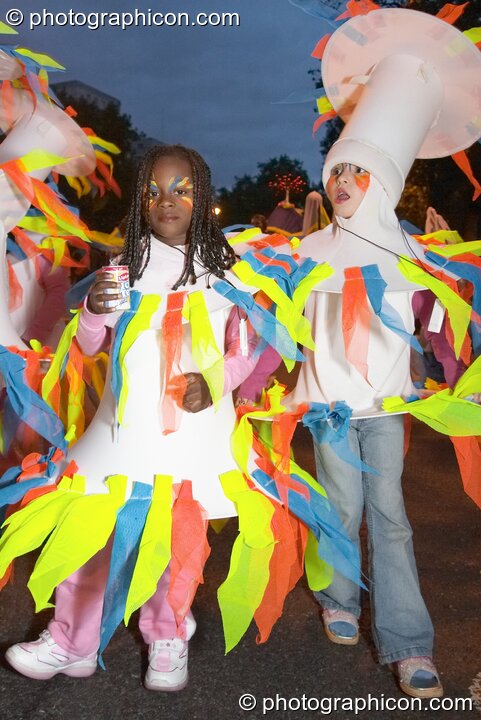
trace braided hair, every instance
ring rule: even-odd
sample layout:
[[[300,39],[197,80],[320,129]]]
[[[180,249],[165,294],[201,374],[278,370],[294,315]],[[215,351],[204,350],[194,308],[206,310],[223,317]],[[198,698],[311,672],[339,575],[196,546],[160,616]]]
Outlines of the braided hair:
[[[196,281],[194,259],[198,260],[208,272],[220,278],[224,277],[225,271],[233,265],[236,259],[234,251],[229,245],[214,216],[210,169],[198,152],[180,145],[158,145],[150,149],[143,158],[138,167],[132,199],[126,221],[125,240],[120,262],[129,266],[131,284],[141,278],[150,260],[151,234],[147,194],[146,189],[150,182],[156,162],[163,157],[176,157],[186,160],[192,168],[193,184],[193,205],[191,222],[186,236],[187,246],[183,271],[173,287],[173,291],[190,281],[193,285]]]

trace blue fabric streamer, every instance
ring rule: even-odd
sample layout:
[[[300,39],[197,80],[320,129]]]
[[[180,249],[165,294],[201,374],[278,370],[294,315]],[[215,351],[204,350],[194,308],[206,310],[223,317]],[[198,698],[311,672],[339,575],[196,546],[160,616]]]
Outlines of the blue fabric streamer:
[[[93,271],[71,286],[65,295],[65,302],[68,309],[76,308],[83,302],[96,278],[97,272]]]
[[[52,462],[52,457],[57,449],[52,447],[46,455],[42,456],[38,459],[38,463],[47,463],[47,468],[42,475],[18,482],[16,481],[23,470],[21,466],[10,467],[0,478],[0,509],[0,526],[5,518],[6,507],[20,501],[29,490],[47,484],[48,480],[52,478],[57,467],[57,463]]]
[[[99,652],[99,664],[105,670],[102,654],[124,616],[127,597],[138,555],[141,537],[151,502],[152,486],[142,483],[134,482],[131,496],[118,513],[116,524],[108,577],[105,593],[101,625],[101,630]]]
[[[248,224],[236,224],[222,228],[222,232],[225,234],[232,232],[241,232],[244,230],[254,228],[255,226]]]
[[[380,475],[378,471],[364,463],[361,459],[354,455],[349,445],[348,433],[352,410],[344,401],[337,401],[332,409],[328,404],[320,403],[311,403],[308,411],[302,418],[303,425],[308,428],[314,440],[319,444],[328,443],[340,459],[354,467],[355,469],[375,476]]]
[[[10,351],[4,346],[0,344],[0,371],[5,383],[8,400],[15,415],[28,425],[52,445],[66,451],[65,431],[61,420],[39,395],[30,388],[25,381],[24,373],[27,362],[19,355]]]
[[[412,348],[422,355],[423,351],[421,346],[417,338],[406,330],[401,317],[397,311],[389,304],[384,295],[387,284],[383,279],[376,264],[363,266],[360,268],[369,301],[375,313],[384,325],[396,334],[404,341],[409,344]]]
[[[289,487],[288,492],[288,507],[290,511],[312,530],[318,542],[318,553],[320,558],[325,561],[350,580],[364,587],[360,579],[361,572],[359,554],[355,545],[348,537],[338,513],[326,497],[316,492],[300,477],[293,473],[291,477],[306,488],[308,492],[307,497]],[[257,469],[251,474],[261,488],[280,501],[279,493],[274,480],[262,470]]]
[[[7,237],[6,251],[8,255],[9,254],[13,255],[16,259],[20,260],[24,260],[28,257],[23,250],[19,246],[11,237]]]
[[[289,0],[290,4],[302,10],[306,13],[319,19],[329,26],[330,31],[337,28],[335,21],[338,16],[345,10],[345,4],[343,3],[336,9],[328,5],[322,0]]]
[[[326,92],[320,89],[314,90],[305,90],[293,91],[287,96],[281,100],[274,101],[270,104],[299,104],[316,102],[320,97],[326,97]]]
[[[275,253],[271,248],[264,248],[261,250],[250,250],[243,254],[241,259],[247,262],[254,272],[275,280],[287,296],[291,299],[295,288],[292,281],[291,274],[286,271],[284,267],[273,264],[269,261],[275,259],[286,263],[291,267],[291,272],[295,271],[297,264],[290,256]],[[257,257],[254,254],[266,257],[266,263],[264,263]]]
[[[235,305],[244,310],[257,334],[262,338],[282,356],[292,360],[306,360],[291,338],[285,327],[280,324],[273,314],[256,304],[253,297],[248,293],[237,289],[224,280],[217,280],[212,286],[214,290],[231,301]]]
[[[115,335],[111,350],[111,370],[111,388],[117,404],[118,404],[123,381],[119,359],[120,349],[124,334],[129,323],[135,314],[139,307],[142,295],[139,291],[131,290],[130,295],[130,300],[131,306],[129,310],[125,310],[118,321],[115,330]]]

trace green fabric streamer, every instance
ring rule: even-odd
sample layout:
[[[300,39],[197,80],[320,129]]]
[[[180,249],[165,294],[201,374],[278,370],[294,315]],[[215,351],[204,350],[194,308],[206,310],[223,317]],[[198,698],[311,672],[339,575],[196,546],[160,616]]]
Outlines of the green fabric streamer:
[[[143,296],[140,302],[138,310],[129,322],[125,330],[122,340],[119,353],[119,363],[123,379],[118,404],[118,422],[122,426],[126,402],[128,395],[128,387],[129,385],[127,369],[125,363],[125,357],[140,334],[150,328],[151,319],[153,315],[158,309],[161,299],[159,295],[152,294]]]
[[[239,534],[233,546],[229,571],[227,578],[218,589],[218,600],[221,612],[227,653],[237,644],[246,632],[263,597],[269,580],[269,566],[274,547],[275,541],[271,526],[271,522],[274,511],[271,501],[260,493],[249,489],[246,481],[238,470],[221,474],[220,478],[225,494],[236,505],[239,517]]]
[[[472,315],[472,310],[469,304],[467,303],[441,281],[431,275],[407,257],[400,257],[398,268],[407,280],[416,284],[425,286],[433,292],[445,308],[448,314],[454,337],[454,348],[457,359],[459,357]]]
[[[37,612],[51,606],[49,600],[55,588],[84,564],[105,546],[114,528],[118,511],[125,501],[127,485],[127,476],[113,475],[105,482],[110,492],[103,494],[81,495],[67,505],[57,524],[37,561],[29,581],[28,586],[34,598]]]
[[[171,556],[172,500],[172,476],[162,475],[156,475],[151,503],[140,543],[138,556],[126,602],[124,621],[127,626],[133,612],[143,605],[156,591],[158,581],[169,564]]]
[[[84,493],[85,485],[84,481],[77,478],[72,479],[64,477],[59,483],[55,491],[50,492],[35,499],[24,507],[11,515],[3,524],[4,531],[0,541],[0,578],[4,575],[9,565],[14,559],[39,547],[52,531],[70,503],[74,501]]]
[[[446,388],[424,399],[406,403],[401,397],[386,398],[383,402],[383,409],[389,412],[407,412],[439,432],[448,436],[461,437],[477,436],[481,435],[481,405],[463,398],[476,393],[481,393],[481,355],[465,372],[458,381],[453,390]]]
[[[204,295],[202,291],[195,291],[187,296],[191,334],[191,350],[193,359],[204,378],[208,386],[214,406],[217,406],[223,395],[224,385],[224,358],[217,345],[206,304]]]
[[[42,382],[42,396],[46,403],[53,409],[53,404],[51,400],[51,395],[54,388],[59,381],[61,372],[72,341],[77,332],[80,314],[80,310],[74,310],[72,320],[68,323],[59,340],[56,351],[53,357],[51,365]]]
[[[305,569],[309,587],[313,591],[321,591],[331,584],[334,574],[334,568],[323,560],[319,555],[318,550],[318,543],[313,533],[309,529],[304,559]]]

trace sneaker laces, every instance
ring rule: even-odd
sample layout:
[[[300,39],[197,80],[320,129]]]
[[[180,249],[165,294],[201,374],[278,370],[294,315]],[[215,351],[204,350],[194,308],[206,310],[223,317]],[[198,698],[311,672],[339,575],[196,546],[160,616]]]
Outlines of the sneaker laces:
[[[48,629],[44,629],[46,630],[41,631],[39,635],[39,638],[47,643],[48,646],[52,646],[57,644],[56,643]]]

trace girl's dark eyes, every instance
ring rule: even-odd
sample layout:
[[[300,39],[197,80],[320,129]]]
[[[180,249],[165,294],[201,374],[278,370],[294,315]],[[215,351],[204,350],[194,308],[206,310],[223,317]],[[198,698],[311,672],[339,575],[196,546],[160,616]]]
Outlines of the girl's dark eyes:
[[[349,163],[337,165],[331,169],[331,176],[336,176],[341,175],[345,168],[354,174],[365,174],[368,172],[362,168],[358,166],[353,165]]]

